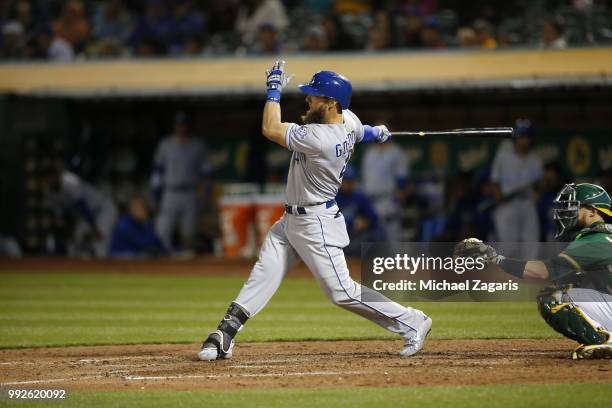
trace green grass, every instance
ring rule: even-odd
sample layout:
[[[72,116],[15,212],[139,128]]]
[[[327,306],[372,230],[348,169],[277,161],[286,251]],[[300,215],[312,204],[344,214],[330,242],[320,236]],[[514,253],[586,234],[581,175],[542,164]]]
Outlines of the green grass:
[[[89,407],[93,406],[116,407],[171,407],[204,406],[212,408],[219,407],[264,407],[269,408],[290,406],[294,408],[305,407],[343,407],[352,408],[365,407],[390,408],[405,407],[429,408],[445,407],[461,408],[491,406],[498,408],[517,407],[601,407],[608,406],[612,396],[612,388],[608,385],[582,384],[564,385],[506,385],[484,386],[442,387],[345,388],[312,390],[306,389],[289,389],[222,391],[156,391],[148,390],[100,393],[76,392],[69,394],[68,399],[57,404],[64,407]],[[38,403],[19,403],[19,407],[42,406]]]
[[[0,348],[14,347],[154,343],[195,343],[216,326],[229,304],[237,294],[244,280],[238,277],[155,276],[110,274],[56,274],[2,273],[0,289]],[[240,341],[296,340],[317,339],[385,339],[394,337],[368,321],[334,306],[326,299],[313,278],[290,278],[283,283],[279,291],[265,309],[251,321],[240,335]],[[547,338],[558,337],[538,316],[534,302],[498,303],[474,303],[424,302],[411,305],[422,309],[434,319],[433,339],[484,338]]]

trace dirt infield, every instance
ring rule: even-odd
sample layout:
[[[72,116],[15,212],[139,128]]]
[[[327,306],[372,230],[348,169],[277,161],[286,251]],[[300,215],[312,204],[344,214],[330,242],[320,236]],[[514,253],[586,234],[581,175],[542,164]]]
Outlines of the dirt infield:
[[[420,355],[403,359],[397,355],[402,343],[398,341],[355,341],[243,343],[238,345],[233,359],[213,362],[203,362],[196,359],[197,345],[145,345],[22,349],[0,349],[0,386],[47,387],[87,390],[124,390],[130,388],[146,389],[253,388],[287,387],[310,388],[356,386],[474,385],[528,383],[534,384],[553,383],[612,383],[612,360],[586,361],[573,361],[567,358],[574,343],[566,340],[440,340],[428,342]]]

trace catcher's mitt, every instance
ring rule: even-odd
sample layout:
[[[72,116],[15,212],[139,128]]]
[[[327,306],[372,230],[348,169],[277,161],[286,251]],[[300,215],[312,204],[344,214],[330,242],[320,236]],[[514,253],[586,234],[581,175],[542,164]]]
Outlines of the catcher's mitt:
[[[501,255],[497,254],[496,250],[491,246],[476,238],[467,238],[456,244],[453,253],[453,258],[470,258],[474,259],[479,257],[482,258],[485,263],[490,263],[499,264],[504,257]]]

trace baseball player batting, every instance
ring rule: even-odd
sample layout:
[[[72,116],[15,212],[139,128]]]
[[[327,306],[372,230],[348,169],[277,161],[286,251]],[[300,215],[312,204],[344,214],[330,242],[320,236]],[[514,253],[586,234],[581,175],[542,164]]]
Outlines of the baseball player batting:
[[[467,239],[457,244],[454,255],[464,257],[483,257],[490,263],[497,264],[502,270],[519,278],[550,280],[554,285],[538,296],[538,308],[541,315],[547,323],[558,332],[580,343],[572,353],[572,359],[612,358],[612,225],[604,222],[612,219],[612,200],[606,191],[600,186],[587,183],[565,185],[555,200],[554,217],[558,231],[555,238],[570,238],[571,242],[565,250],[552,259],[528,261],[508,258],[500,254],[492,247],[474,238]]]
[[[263,110],[262,131],[265,138],[293,151],[287,180],[285,214],[270,229],[260,250],[259,257],[242,289],[213,333],[204,341],[198,356],[202,360],[213,360],[232,357],[234,338],[248,320],[261,311],[277,290],[289,269],[302,259],[313,274],[324,292],[334,304],[360,315],[386,329],[403,337],[405,344],[400,354],[408,357],[420,351],[433,321],[421,311],[403,306],[380,295],[380,300],[374,303],[361,301],[362,286],[350,278],[343,250],[349,243],[345,220],[335,201],[347,165],[357,143],[386,142],[391,134],[385,126],[364,126],[355,114],[348,110],[352,93],[351,82],[345,77],[332,71],[321,71],[315,74],[309,84],[300,85],[299,89],[305,94],[309,109],[302,117],[304,125],[282,122],[280,103],[282,90],[293,77],[285,75],[284,62],[277,61],[267,73],[267,101]]]

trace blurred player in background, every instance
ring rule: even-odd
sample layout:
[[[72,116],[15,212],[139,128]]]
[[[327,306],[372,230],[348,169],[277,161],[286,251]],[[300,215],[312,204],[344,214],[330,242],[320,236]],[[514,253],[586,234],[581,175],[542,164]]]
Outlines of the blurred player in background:
[[[368,171],[363,171],[363,187],[364,191],[373,204],[385,234],[385,240],[389,242],[397,242],[401,240],[402,219],[400,209],[399,191],[405,188],[409,170],[409,162],[407,154],[393,142],[381,144],[372,144],[366,149],[361,166]]]
[[[528,244],[531,242],[539,242],[540,232],[538,216],[534,198],[534,186],[541,178],[543,173],[541,159],[530,150],[534,134],[533,126],[529,120],[520,119],[516,121],[515,131],[518,137],[512,142],[502,142],[494,159],[491,172],[491,179],[496,185],[496,195],[498,203],[494,213],[494,222],[498,241],[504,242],[525,242],[521,249],[521,253],[511,255],[529,259],[537,257],[537,246]]]
[[[147,204],[143,197],[135,196],[130,199],[128,207],[128,211],[120,216],[113,231],[110,247],[110,256],[122,258],[141,258],[162,255],[164,252],[164,248],[160,239],[157,235],[152,221],[150,220],[149,211]]]
[[[176,112],[174,120],[174,133],[161,141],[157,148],[154,159],[154,168],[151,180],[151,184],[155,197],[161,201],[159,205],[159,212],[156,222],[156,229],[166,249],[173,253],[178,253],[173,244],[173,238],[175,230],[178,224],[183,254],[192,254],[197,227],[198,209],[197,189],[202,179],[208,172],[206,149],[204,143],[191,137],[190,132],[190,122],[185,112]]]
[[[59,216],[66,214],[78,216],[73,232],[73,242],[69,251],[70,255],[105,257],[108,253],[109,242],[117,215],[117,207],[111,196],[105,193],[84,181],[75,174],[52,165],[46,169],[46,173],[41,180],[44,193],[44,205],[52,210]]]
[[[569,245],[555,258],[544,260],[521,260],[507,257],[498,253],[494,248],[474,238],[462,241],[455,248],[454,257],[483,257],[487,263],[495,264],[506,272],[519,278],[539,279],[551,281],[555,286],[544,290],[538,298],[538,306],[540,314],[551,327],[565,336],[580,343],[572,354],[572,359],[599,358],[612,358],[612,223],[612,201],[606,190],[596,184],[582,183],[580,184],[566,184],[555,199],[554,217],[557,227],[556,239],[571,240]]]
[[[348,165],[345,171],[341,186],[336,197],[336,201],[344,216],[350,240],[350,244],[343,251],[348,255],[361,255],[361,244],[364,242],[373,242],[382,240],[384,237],[384,233],[379,226],[378,218],[374,209],[369,199],[357,186],[357,172],[353,166]]]

